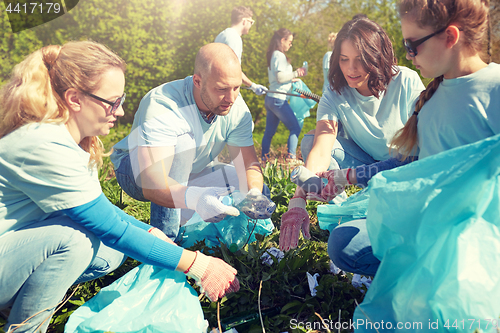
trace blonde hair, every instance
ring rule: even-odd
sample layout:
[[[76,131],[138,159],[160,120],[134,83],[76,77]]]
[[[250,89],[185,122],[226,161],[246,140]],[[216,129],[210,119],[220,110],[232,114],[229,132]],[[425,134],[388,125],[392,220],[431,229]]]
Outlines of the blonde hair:
[[[408,17],[415,22],[421,27],[432,27],[435,31],[448,26],[453,23],[460,28],[464,47],[472,50],[477,53],[481,52],[483,46],[484,38],[488,29],[489,0],[400,0],[398,6],[399,13],[401,17]],[[404,161],[414,150],[418,145],[417,116],[424,105],[433,95],[444,78],[440,76],[431,81],[425,90],[420,94],[419,99],[416,104],[415,111],[403,128],[397,131],[390,144],[391,150],[396,149]]]
[[[126,66],[123,60],[104,45],[90,41],[82,41],[78,42],[69,42],[62,46],[49,45],[32,53],[23,61],[14,67],[9,81],[0,90],[0,139],[13,131],[26,124],[40,122],[66,123],[71,115],[64,99],[64,92],[71,88],[84,92],[93,92],[99,88],[99,83],[102,75],[111,68],[119,68],[124,72]],[[104,149],[101,140],[96,136],[84,138],[79,144],[81,148],[90,153],[90,165],[101,166]]]
[[[334,46],[335,40],[337,36],[337,33],[333,32],[331,32],[328,36],[328,48],[331,52],[332,51]]]

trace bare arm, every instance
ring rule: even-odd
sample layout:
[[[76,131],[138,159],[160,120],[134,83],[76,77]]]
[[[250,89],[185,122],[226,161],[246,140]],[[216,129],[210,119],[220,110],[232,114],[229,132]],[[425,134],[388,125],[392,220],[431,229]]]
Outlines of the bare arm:
[[[331,120],[322,120],[317,122],[313,146],[306,162],[305,167],[314,173],[325,171],[328,169],[331,157],[331,151],[337,137],[338,123]],[[294,195],[305,198],[306,194],[299,186]]]
[[[256,188],[261,191],[263,187],[263,175],[255,150],[254,146],[242,147],[237,147],[228,145],[228,149],[232,160],[235,166],[238,177],[240,189],[241,193],[245,193],[252,188]]]
[[[180,184],[172,178],[168,177],[175,153],[175,147],[171,146],[167,147],[138,147],[138,154],[140,169],[143,170],[140,175],[142,189],[144,197],[154,203],[165,207],[174,208],[186,208],[185,203],[185,192],[187,187]]]
[[[252,81],[247,77],[245,73],[242,72],[242,80],[243,84],[249,87],[252,85]]]

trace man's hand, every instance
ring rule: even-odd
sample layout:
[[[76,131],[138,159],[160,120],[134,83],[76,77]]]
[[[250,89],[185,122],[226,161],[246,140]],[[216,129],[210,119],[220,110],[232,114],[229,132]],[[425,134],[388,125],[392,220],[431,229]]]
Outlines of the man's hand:
[[[253,188],[247,193],[246,197],[242,195],[240,191],[233,194],[234,206],[242,212],[249,217],[253,219],[265,219],[270,218],[276,207],[276,205],[259,191],[257,188]]]
[[[252,83],[250,87],[250,88],[255,94],[260,96],[261,95],[266,94],[266,93],[268,90],[268,88],[262,85],[258,84]]]
[[[320,195],[313,193],[307,193],[307,200],[312,200],[325,202],[329,202],[345,190],[345,186],[350,184],[347,177],[349,173],[350,169],[343,169],[339,170],[333,170],[322,172],[317,173],[318,177],[325,178],[329,181],[322,190]]]
[[[225,205],[220,201],[220,198],[230,193],[234,188],[227,189],[227,188],[208,187],[204,188],[200,187],[191,186],[186,189],[185,198],[186,207],[196,211],[205,222],[219,222],[227,216],[227,215],[238,216],[240,213],[238,209],[234,207]]]
[[[238,279],[236,277],[237,271],[221,259],[207,256],[198,251],[197,250],[195,259],[189,269],[184,272],[186,275],[195,279],[197,285],[201,287],[200,292],[206,295],[210,300],[214,302],[232,292],[238,291],[240,287]]]
[[[279,243],[281,251],[287,251],[297,247],[300,233],[301,229],[304,237],[304,238],[309,239],[311,238],[309,231],[310,223],[309,217],[306,208],[306,199],[299,197],[295,197],[290,200],[287,212],[282,215],[281,221],[280,238]]]

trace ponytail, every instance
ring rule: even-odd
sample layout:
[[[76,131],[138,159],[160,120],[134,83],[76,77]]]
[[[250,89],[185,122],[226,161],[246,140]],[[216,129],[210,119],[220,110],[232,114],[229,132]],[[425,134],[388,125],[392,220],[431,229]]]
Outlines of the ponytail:
[[[69,42],[62,46],[53,45],[44,47],[32,53],[23,61],[14,67],[10,80],[0,90],[0,139],[11,132],[28,123],[42,122],[65,123],[70,119],[70,112],[64,100],[64,93],[71,88],[87,92],[92,92],[98,89],[101,77],[111,68],[118,68],[124,71],[126,66],[123,60],[102,44],[89,41],[80,41],[78,42]],[[90,154],[90,165],[102,166],[102,159],[104,148],[98,137],[86,137],[79,143],[82,148]]]
[[[423,91],[421,93],[416,103],[415,110],[412,116],[408,120],[403,128],[397,131],[390,144],[390,151],[395,148],[398,153],[402,155],[401,160],[404,160],[410,156],[415,148],[418,147],[418,132],[417,128],[418,118],[417,119],[418,114],[424,105],[433,95],[442,81],[444,77],[442,76],[436,78],[428,84],[427,88]]]
[[[52,60],[56,58],[60,50],[60,46],[47,46],[33,53],[22,62],[15,66],[12,73],[10,81],[1,88],[0,93],[0,138],[6,135],[25,124],[33,122],[39,122],[45,120],[54,114],[58,114],[58,102],[53,90],[48,69]],[[47,59],[49,63],[44,60]]]

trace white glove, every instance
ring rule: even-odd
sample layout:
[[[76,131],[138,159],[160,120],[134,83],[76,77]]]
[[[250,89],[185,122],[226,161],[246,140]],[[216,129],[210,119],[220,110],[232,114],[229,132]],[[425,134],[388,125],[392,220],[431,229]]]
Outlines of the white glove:
[[[270,218],[276,207],[274,203],[261,193],[261,191],[256,188],[252,188],[245,196],[240,192],[236,192],[232,195],[233,197],[234,206],[238,208],[239,210],[252,219],[265,219]]]
[[[255,94],[260,95],[266,94],[266,93],[268,90],[268,88],[262,85],[257,84],[253,83],[252,84],[250,87],[250,88]]]
[[[219,222],[227,216],[227,215],[238,216],[240,213],[238,209],[234,207],[225,205],[220,201],[221,196],[224,196],[234,191],[234,186],[229,189],[225,188],[209,187],[204,188],[200,187],[191,186],[186,189],[185,198],[186,207],[196,211],[205,222]]]

